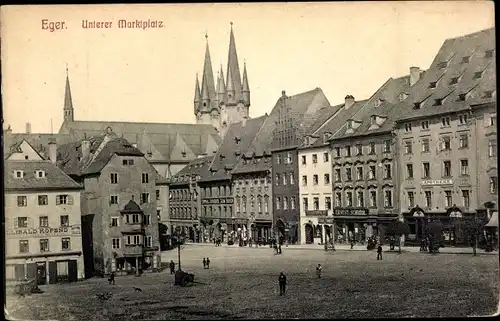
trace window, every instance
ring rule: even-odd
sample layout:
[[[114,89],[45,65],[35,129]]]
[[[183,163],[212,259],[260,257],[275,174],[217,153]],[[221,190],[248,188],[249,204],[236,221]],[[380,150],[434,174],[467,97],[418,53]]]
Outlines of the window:
[[[331,197],[325,197],[325,209],[327,210],[331,210],[332,208]]]
[[[317,164],[318,159],[317,158],[317,154],[313,154],[312,157],[312,162],[313,164]]]
[[[392,191],[388,190],[387,190],[385,191],[384,192],[384,207],[388,208],[392,207]]]
[[[131,224],[138,224],[140,221],[139,216],[141,215],[137,214],[131,214],[133,215],[127,215],[126,217],[127,219],[127,223]],[[132,218],[132,222],[130,223],[130,217]]]
[[[118,196],[116,195],[111,195],[110,198],[110,204],[118,204]]]
[[[307,177],[308,176],[304,175],[302,177],[302,184],[303,186],[307,186]]]
[[[265,195],[264,198],[264,212],[268,213],[269,212],[268,208],[269,202],[269,196]]]
[[[262,213],[262,198],[260,195],[257,197],[258,201],[257,200],[258,207],[258,212],[261,213]]]
[[[111,184],[117,184],[118,182],[118,174],[116,173],[110,173],[110,180]]]
[[[362,146],[361,144],[357,144],[356,147],[356,154],[357,156],[361,156],[363,154],[362,150]]]
[[[437,86],[437,82],[430,82],[429,88],[432,89],[436,88]]]
[[[468,166],[468,160],[466,159],[462,159],[464,160],[460,160],[460,174],[463,175],[469,175]]]
[[[443,177],[451,177],[451,161],[443,161]]]
[[[330,184],[330,174],[324,174],[324,184],[326,185]]]
[[[281,197],[277,196],[279,197],[276,197],[276,209],[279,210],[281,205]]]
[[[330,153],[327,152],[323,153],[323,155],[324,163],[329,162],[329,154]]]
[[[371,190],[370,193],[370,207],[376,207],[377,205],[377,192],[375,190]]]
[[[450,117],[443,117],[441,118],[442,126],[443,127],[449,127],[450,125]]]
[[[24,174],[22,170],[16,170],[15,173],[15,177],[17,178],[21,178],[25,175]]]
[[[375,179],[376,177],[376,166],[372,165],[369,168],[369,179]]]
[[[69,237],[65,237],[61,239],[62,246],[62,250],[70,250],[71,248],[70,238]]]
[[[29,251],[29,241],[27,240],[20,240],[19,243],[19,252],[22,253],[28,253]]]
[[[39,219],[39,226],[42,227],[47,227],[49,226],[48,221],[48,216],[41,216]]]
[[[142,173],[142,183],[145,184],[149,183],[149,177],[148,173]]]
[[[294,176],[293,172],[290,172],[289,175],[289,181],[290,185],[293,185],[294,183]]]
[[[493,50],[486,50],[485,53],[484,57],[487,58],[492,58],[493,56]]]
[[[497,177],[490,177],[490,192],[494,194],[496,194],[498,190],[498,181]]]
[[[275,185],[278,186],[279,186],[280,176],[280,174],[275,174]]]
[[[128,166],[126,165],[130,166],[134,165],[134,160],[132,159],[123,159],[122,163],[124,166]]]
[[[468,148],[468,135],[466,134],[460,134],[459,139],[459,148]]]
[[[291,152],[287,152],[285,160],[285,164],[292,164],[292,154]]]
[[[345,149],[346,153],[346,157],[351,157],[351,148],[350,146],[346,146]]]
[[[496,157],[497,155],[497,148],[496,141],[492,140],[491,139],[488,143],[488,151],[489,157]]]
[[[45,172],[41,170],[37,170],[39,171],[36,171],[36,177],[39,178],[44,178],[45,176]]]
[[[455,77],[451,78],[451,79],[449,84],[452,85],[458,84],[459,77]]]
[[[17,196],[17,203],[18,207],[26,207],[27,205],[27,196]]]
[[[61,215],[60,218],[60,226],[66,227],[69,226],[69,216],[67,215]]]
[[[48,195],[39,195],[38,198],[38,205],[48,205]]]
[[[152,236],[145,236],[144,241],[144,246],[147,248],[151,248],[152,246]]]
[[[470,201],[469,190],[462,190],[462,194],[463,206],[467,208],[471,207],[470,206]]]
[[[434,107],[435,106],[441,106],[443,102],[443,99],[435,99]]]
[[[276,156],[276,162],[277,164],[281,164],[281,155],[279,154],[277,155]]]
[[[429,128],[429,121],[427,120],[423,121],[421,123],[421,129],[424,130],[428,130]]]
[[[293,211],[295,208],[295,197],[293,196],[291,197],[290,198],[290,207]]]
[[[353,197],[352,192],[348,191],[347,193],[346,191],[346,195],[347,207],[352,207],[353,203]]]
[[[448,136],[443,136],[442,139],[442,150],[450,150],[451,148],[451,138]]]
[[[385,140],[384,143],[384,153],[388,153],[391,152],[391,141],[389,140]]]
[[[143,218],[144,222],[143,224],[146,225],[151,225],[151,215],[147,214],[144,214]]]
[[[314,197],[313,200],[313,206],[314,210],[319,210],[319,197]]]
[[[358,191],[357,194],[358,207],[364,207],[364,192],[362,191]]]
[[[458,101],[465,101],[467,97],[467,94],[465,93],[463,94],[459,94]]]
[[[126,239],[127,240],[126,244],[129,245],[140,245],[141,243],[141,235],[128,235]]]
[[[282,176],[282,183],[283,185],[287,185],[287,173],[283,173]]]
[[[304,211],[307,211],[308,209],[308,198],[303,198],[303,205]]]
[[[405,141],[405,154],[411,154],[412,152],[412,142],[410,141]]]
[[[464,125],[467,124],[468,117],[467,114],[461,114],[458,116],[459,122],[460,125]]]
[[[363,178],[363,167],[360,166],[356,168],[356,172],[357,180],[362,180]]]
[[[407,174],[407,179],[412,179],[413,177],[413,164],[406,164]]]
[[[375,154],[375,144],[374,142],[370,142],[369,145],[369,154]]]
[[[424,162],[423,165],[423,178],[429,178],[430,176],[430,163],[426,162]]]
[[[117,217],[111,217],[111,225],[112,227],[116,227],[119,226],[119,218]]]
[[[475,72],[473,78],[474,80],[482,78],[482,71],[477,71],[479,72]]]
[[[439,69],[443,69],[448,67],[448,62],[444,61],[446,62],[439,62],[437,65],[437,66]]]
[[[302,156],[301,157],[302,161],[302,165],[306,165],[307,164],[306,160],[306,156],[304,155]]]
[[[26,217],[18,217],[17,220],[17,226],[15,227],[20,228],[27,228],[28,226],[28,218]]]
[[[160,200],[160,191],[158,188],[156,191],[156,199],[157,201]]]
[[[482,98],[492,98],[493,96],[493,91],[485,91],[484,93],[484,97]]]
[[[243,212],[246,212],[247,210],[247,200],[245,196],[243,196],[242,199],[242,204]],[[278,201],[277,208],[278,210],[279,208],[279,203]]]
[[[57,195],[56,198],[56,205],[63,205],[67,204],[68,205],[72,205],[73,203],[73,197],[70,195]]]
[[[141,193],[140,203],[142,204],[151,202],[150,201],[150,197],[149,193]]]
[[[469,63],[470,61],[470,56],[465,56],[464,58],[463,56],[461,63]]]
[[[386,169],[384,171],[385,177],[383,178],[387,179],[391,179],[392,177],[391,164],[385,164],[384,168]]]
[[[119,249],[120,247],[120,239],[118,238],[113,238],[112,241],[112,248],[115,249]]]
[[[445,207],[451,207],[453,203],[452,202],[452,191],[448,190],[446,190],[444,191],[445,195]]]
[[[340,157],[340,147],[335,147],[335,157],[338,158]]]
[[[341,192],[336,192],[335,195],[335,206],[337,207],[341,207],[342,205],[342,199]]]
[[[422,152],[429,152],[430,150],[430,144],[429,139],[425,138],[426,139],[422,139]]]
[[[341,182],[341,169],[337,168],[335,170],[334,168],[335,182]]]
[[[408,204],[410,208],[411,206],[411,208],[415,206],[415,200],[414,193],[413,191],[408,191],[407,193],[408,197],[408,201],[409,202]]]
[[[352,179],[352,169],[350,168],[345,168],[346,177],[346,181],[351,181]]]
[[[313,185],[318,185],[318,176],[319,175],[315,174],[313,176]]]
[[[405,123],[405,132],[410,132],[412,131],[412,127],[411,123]]]
[[[49,240],[47,239],[40,239],[40,252],[48,252],[49,250]]]
[[[432,206],[432,192],[430,191],[426,191],[424,192],[425,196],[425,205],[427,208],[431,208]]]
[[[491,116],[490,118],[490,122],[489,126],[496,126],[496,116]]]

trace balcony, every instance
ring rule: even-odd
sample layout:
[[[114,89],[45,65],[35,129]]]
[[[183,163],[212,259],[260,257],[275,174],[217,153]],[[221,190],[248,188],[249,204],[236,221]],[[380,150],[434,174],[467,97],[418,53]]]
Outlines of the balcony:
[[[145,229],[142,223],[138,223],[130,224],[124,223],[121,229],[122,234],[143,234],[145,233]]]
[[[126,257],[131,257],[142,256],[143,254],[143,245],[141,244],[136,244],[138,245],[132,244],[129,245],[127,244],[126,243],[123,249],[123,255]]]

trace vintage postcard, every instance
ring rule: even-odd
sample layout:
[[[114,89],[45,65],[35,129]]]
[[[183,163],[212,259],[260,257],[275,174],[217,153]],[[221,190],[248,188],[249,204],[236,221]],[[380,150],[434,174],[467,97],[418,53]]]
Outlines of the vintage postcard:
[[[10,320],[132,320],[463,317],[497,315],[499,304],[499,261],[496,74],[494,3],[490,1],[387,2],[162,4],[2,6],[0,18],[3,132],[5,316]]]

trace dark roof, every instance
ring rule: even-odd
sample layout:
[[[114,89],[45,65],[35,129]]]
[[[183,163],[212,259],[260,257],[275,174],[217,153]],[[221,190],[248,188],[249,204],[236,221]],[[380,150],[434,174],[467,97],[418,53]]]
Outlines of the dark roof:
[[[131,143],[136,145],[145,154],[153,150],[153,160],[164,161],[174,161],[187,162],[199,155],[206,153],[215,151],[221,140],[216,130],[212,125],[194,124],[143,123],[135,122],[91,121],[75,121],[71,122],[65,121],[58,132],[71,134],[73,141],[79,141],[85,137],[98,136],[111,131],[118,136],[121,136]]]
[[[396,107],[398,114],[397,121],[422,117],[426,117],[440,114],[456,112],[467,109],[471,106],[495,102],[495,95],[488,99],[484,95],[486,91],[496,91],[496,70],[495,53],[490,57],[485,57],[485,52],[489,50],[495,50],[495,30],[492,28],[452,39],[447,39],[443,44],[426,74],[421,77],[420,81],[412,87],[408,98]],[[459,101],[459,95],[468,93],[467,101]],[[424,102],[420,109],[414,109],[414,102]],[[445,98],[441,106],[434,106],[436,100]],[[474,74],[482,70],[482,78],[474,79]],[[454,85],[450,83],[452,79],[460,76],[458,83]],[[435,89],[429,88],[431,82],[437,82]],[[446,68],[440,68],[439,64],[447,62]],[[469,57],[469,63],[463,61],[464,57]]]
[[[120,212],[125,213],[127,212],[131,213],[135,213],[140,212],[142,211],[140,207],[135,201],[131,200],[124,206],[124,207],[122,211]]]
[[[230,179],[230,172],[248,149],[253,139],[268,116],[264,115],[259,117],[240,122],[230,125],[219,148],[212,161],[209,168],[205,171],[201,173],[201,181],[212,181],[217,180]]]
[[[171,186],[182,185],[188,184],[191,177],[201,176],[201,173],[206,171],[209,167],[214,157],[215,156],[211,155],[197,158],[193,160],[181,170],[172,177],[170,184]]]
[[[5,160],[5,170],[4,181],[6,191],[22,189],[35,189],[39,190],[48,189],[57,189],[61,190],[68,189],[80,189],[84,188],[73,180],[54,164],[49,161],[23,160]],[[24,174],[23,178],[14,178],[14,170],[22,170]],[[36,178],[36,170],[40,170],[45,172],[45,178]]]
[[[26,140],[35,150],[37,152],[45,159],[48,159],[48,146],[49,142],[55,142],[58,144],[65,144],[71,142],[71,136],[67,134],[54,134],[32,133],[13,133],[7,130],[3,130],[4,136],[3,135],[5,150],[4,157],[7,158],[10,154],[11,150],[7,151],[7,146],[11,146],[20,145],[23,140]]]

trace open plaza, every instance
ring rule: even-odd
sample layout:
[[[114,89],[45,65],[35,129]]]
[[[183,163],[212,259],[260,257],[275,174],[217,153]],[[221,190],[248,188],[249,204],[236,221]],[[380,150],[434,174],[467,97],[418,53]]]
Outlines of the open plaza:
[[[195,281],[201,282],[182,287],[174,286],[174,279],[168,268],[159,273],[146,273],[139,277],[131,276],[116,277],[116,285],[109,285],[107,278],[94,278],[76,283],[44,285],[40,287],[44,293],[21,297],[10,293],[7,299],[7,310],[11,317],[19,319],[44,320],[144,320],[288,318],[335,318],[465,316],[491,315],[497,313],[499,298],[499,269],[498,256],[478,251],[478,255],[451,253],[445,249],[436,255],[405,250],[400,254],[390,251],[384,251],[382,260],[376,260],[376,251],[346,248],[327,252],[317,249],[298,247],[284,247],[282,255],[275,255],[273,250],[268,247],[255,248],[200,245],[186,244],[181,249],[181,267],[183,271],[195,274]],[[285,296],[279,296],[278,276],[281,271],[287,275],[287,290]],[[177,263],[177,250],[162,252],[161,259],[164,265],[172,260]],[[321,279],[316,278],[315,269],[318,263],[323,266],[323,274]],[[210,258],[210,269],[204,269],[202,261],[205,256]],[[108,299],[99,299],[98,294],[111,293]]]

